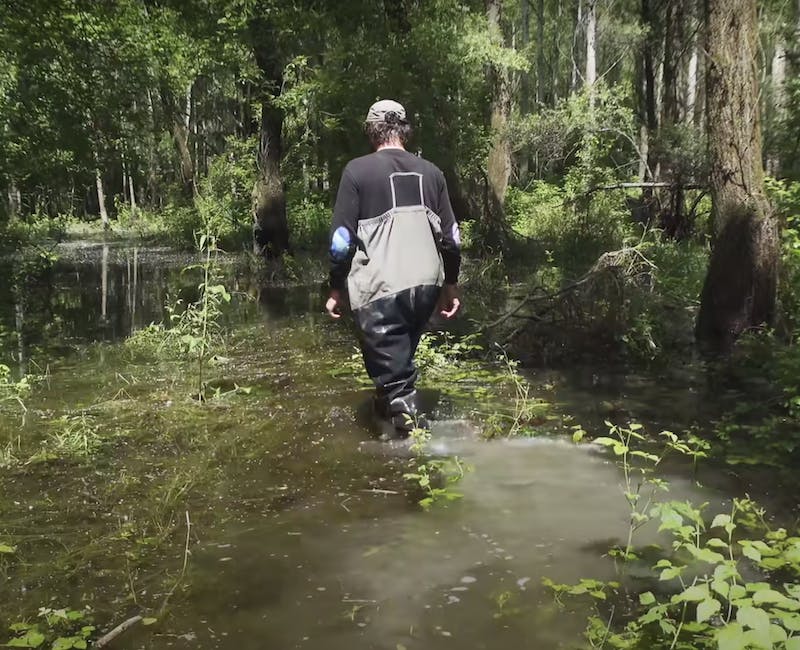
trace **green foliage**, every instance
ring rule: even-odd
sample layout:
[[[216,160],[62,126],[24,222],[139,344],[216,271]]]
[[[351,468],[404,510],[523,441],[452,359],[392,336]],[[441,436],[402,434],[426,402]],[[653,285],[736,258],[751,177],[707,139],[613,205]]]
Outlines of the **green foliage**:
[[[53,429],[50,434],[48,443],[45,449],[45,454],[53,454],[57,457],[70,457],[87,458],[97,451],[101,443],[101,439],[98,426],[85,412],[75,415],[65,415],[52,423]]]
[[[318,252],[327,248],[331,218],[331,208],[319,196],[309,195],[289,205],[287,216],[290,237],[290,243],[293,250],[302,250]]]
[[[255,139],[241,140],[228,138],[224,153],[214,158],[210,163],[207,175],[202,179],[195,205],[203,227],[194,229],[198,231],[214,233],[219,246],[231,250],[237,248],[246,248],[252,237],[252,223],[251,196],[256,177],[256,169],[253,153],[257,145]]]
[[[613,554],[627,562],[641,559],[633,550],[633,531],[654,519],[660,522],[659,530],[671,536],[669,549],[659,549],[660,559],[651,567],[660,584],[658,591],[642,591],[633,595],[622,591],[620,583],[584,579],[577,585],[556,585],[545,579],[559,603],[565,594],[577,596],[588,593],[598,602],[621,601],[629,613],[620,621],[599,611],[589,619],[585,635],[592,648],[609,647],[635,649],[715,648],[725,650],[732,648],[794,648],[800,641],[800,584],[786,579],[787,575],[800,576],[800,536],[790,536],[785,529],[770,531],[766,526],[763,512],[750,501],[734,499],[730,513],[717,514],[708,524],[703,512],[705,505],[697,507],[687,502],[654,502],[654,490],[668,491],[668,483],[652,474],[667,451],[676,451],[696,459],[706,456],[707,446],[695,438],[681,439],[669,432],[661,432],[667,443],[659,455],[641,448],[646,440],[639,425],[620,427],[607,423],[612,435],[595,439],[617,457],[625,478],[623,491],[631,512],[627,549]],[[764,572],[775,575],[773,582],[760,581]],[[744,537],[754,533],[761,533],[758,537]]]
[[[549,419],[551,407],[549,403],[542,399],[534,397],[530,394],[530,384],[518,371],[519,362],[512,360],[504,349],[498,345],[499,350],[498,361],[504,369],[504,383],[513,387],[513,405],[510,409],[496,408],[486,418],[482,434],[487,438],[522,436],[533,436],[537,434],[536,426],[544,423]]]
[[[436,503],[441,501],[448,502],[456,500],[464,496],[453,490],[453,486],[464,477],[465,467],[457,456],[442,458],[432,458],[426,457],[427,446],[431,439],[430,429],[420,426],[411,417],[407,416],[414,426],[409,434],[412,441],[410,448],[414,456],[410,462],[410,471],[404,473],[404,478],[419,487],[423,491],[423,496],[418,502],[423,509],[427,510]]]
[[[134,356],[181,357],[188,363],[193,374],[193,381],[196,390],[195,395],[201,402],[207,400],[209,388],[207,377],[208,367],[225,348],[221,319],[224,306],[231,301],[231,295],[221,282],[218,258],[219,251],[216,238],[213,234],[207,232],[198,236],[196,243],[202,262],[183,268],[184,272],[201,272],[201,279],[197,286],[198,298],[191,302],[178,301],[173,305],[167,305],[170,315],[170,327],[154,323],[133,333],[125,342],[126,349]]]
[[[36,622],[21,622],[13,623],[9,628],[15,635],[4,644],[8,647],[27,648],[49,648],[55,650],[86,649],[95,630],[87,610],[75,610],[44,608],[40,608]]]
[[[800,182],[781,181],[767,177],[766,182],[766,190],[782,225],[782,277],[779,287],[782,312],[787,322],[787,327],[794,338],[800,338]]]
[[[27,411],[25,404],[25,400],[29,395],[31,391],[31,383],[29,377],[23,377],[18,380],[14,380],[11,375],[11,369],[7,366],[0,363],[0,412],[10,407],[15,411],[19,412],[24,420],[24,416]]]

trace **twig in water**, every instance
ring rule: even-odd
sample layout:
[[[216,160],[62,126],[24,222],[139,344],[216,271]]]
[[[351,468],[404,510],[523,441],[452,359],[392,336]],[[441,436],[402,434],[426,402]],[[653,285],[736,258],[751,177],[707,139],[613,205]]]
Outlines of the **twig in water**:
[[[183,562],[182,568],[177,580],[165,597],[159,611],[159,615],[163,614],[169,600],[183,580],[186,570],[188,561],[191,525],[191,523],[188,510],[185,511],[186,525],[187,528]]]
[[[128,619],[114,628],[109,632],[97,640],[94,644],[95,649],[104,647],[118,636],[137,623],[143,620],[142,615],[137,615]]]

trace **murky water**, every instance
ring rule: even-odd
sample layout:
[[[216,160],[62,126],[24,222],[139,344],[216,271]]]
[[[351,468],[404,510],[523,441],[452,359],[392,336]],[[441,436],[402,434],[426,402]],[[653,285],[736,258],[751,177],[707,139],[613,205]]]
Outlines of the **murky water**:
[[[42,606],[91,607],[103,631],[137,612],[159,619],[152,627],[135,627],[116,642],[119,647],[386,649],[491,648],[564,648],[578,645],[586,612],[557,610],[541,579],[572,583],[583,577],[612,578],[615,568],[604,552],[627,535],[628,510],[620,491],[621,473],[607,457],[589,446],[577,447],[560,437],[484,442],[476,438],[470,403],[452,397],[437,406],[451,420],[435,423],[432,447],[439,454],[456,455],[471,468],[457,488],[463,499],[424,513],[407,494],[406,455],[374,441],[368,414],[369,392],[332,374],[353,351],[347,327],[323,319],[320,289],[261,289],[231,263],[226,282],[239,298],[227,318],[234,333],[218,375],[252,392],[202,407],[175,396],[176,367],[126,357],[116,343],[135,330],[165,317],[164,305],[181,294],[191,297],[195,280],[180,271],[190,260],[164,251],[101,246],[71,249],[54,269],[5,284],[0,295],[9,358],[22,366],[49,367],[48,376],[30,399],[28,422],[22,430],[9,414],[0,427],[2,441],[20,435],[47,436],[56,418],[79,407],[105,435],[102,448],[89,463],[54,459],[14,467],[1,479],[0,536],[17,545],[17,554],[2,565],[2,615],[12,618]],[[537,381],[553,384],[552,398],[600,420],[614,410],[642,411],[637,416],[667,424],[659,401],[684,404],[672,422],[690,421],[703,402],[690,381],[681,396],[627,379],[628,400],[606,379],[577,372],[537,375]],[[724,494],[672,475],[670,498],[722,504]],[[646,529],[638,541],[653,541],[655,532]]]

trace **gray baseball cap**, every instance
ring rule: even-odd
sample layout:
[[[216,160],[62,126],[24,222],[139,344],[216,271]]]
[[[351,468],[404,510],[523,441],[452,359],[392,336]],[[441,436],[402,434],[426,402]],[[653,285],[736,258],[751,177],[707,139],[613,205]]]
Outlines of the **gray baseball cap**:
[[[365,122],[385,122],[388,113],[395,113],[399,121],[406,121],[406,112],[403,106],[399,103],[393,100],[386,99],[375,102],[369,109]]]

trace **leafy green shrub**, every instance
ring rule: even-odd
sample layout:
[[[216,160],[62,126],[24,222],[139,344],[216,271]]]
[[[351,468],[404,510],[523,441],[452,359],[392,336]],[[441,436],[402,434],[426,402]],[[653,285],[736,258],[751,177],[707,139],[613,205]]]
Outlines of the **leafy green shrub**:
[[[254,139],[242,140],[230,137],[226,143],[226,152],[218,156],[211,161],[208,172],[200,184],[196,205],[201,224],[196,225],[193,232],[209,232],[215,235],[221,247],[230,250],[246,246],[252,240],[252,219],[251,212],[252,192],[256,177],[255,158],[253,154],[256,144]]]
[[[783,181],[767,178],[765,187],[779,217],[782,227],[782,280],[780,284],[780,298],[783,314],[787,321],[788,328],[796,338],[800,335],[800,181]]]
[[[316,196],[302,197],[298,204],[290,204],[287,215],[290,237],[290,243],[293,250],[308,250],[312,251],[323,250],[327,247],[331,218],[331,210],[321,197]]]

